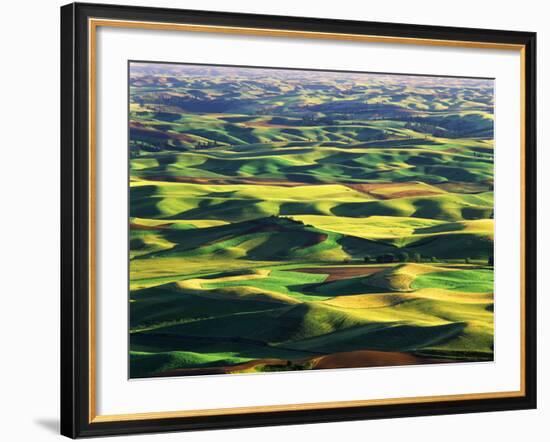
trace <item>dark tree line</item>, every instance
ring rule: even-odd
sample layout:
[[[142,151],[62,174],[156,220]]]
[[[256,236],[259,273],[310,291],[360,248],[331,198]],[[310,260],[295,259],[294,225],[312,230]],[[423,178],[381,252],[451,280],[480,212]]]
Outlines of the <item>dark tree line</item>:
[[[412,262],[416,263],[425,262],[437,262],[441,260],[434,256],[426,257],[416,252],[411,254],[403,251],[402,252],[392,253],[388,253],[377,255],[368,255],[364,256],[364,263],[391,263]],[[487,266],[494,266],[494,257],[491,253],[487,258]],[[467,264],[472,264],[472,258],[466,257],[463,262]]]
[[[368,263],[384,263],[407,262],[411,262],[434,261],[438,260],[434,257],[423,257],[418,253],[414,253],[410,254],[404,251],[396,253],[387,253],[379,255],[368,255],[364,257],[364,261]]]

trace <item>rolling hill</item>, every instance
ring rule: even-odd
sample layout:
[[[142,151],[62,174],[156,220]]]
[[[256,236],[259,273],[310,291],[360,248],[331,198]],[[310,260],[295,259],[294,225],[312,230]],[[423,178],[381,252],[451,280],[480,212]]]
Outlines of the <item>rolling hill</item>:
[[[486,79],[131,62],[129,73],[129,377],[179,376],[488,361],[493,360],[494,124],[494,83]]]

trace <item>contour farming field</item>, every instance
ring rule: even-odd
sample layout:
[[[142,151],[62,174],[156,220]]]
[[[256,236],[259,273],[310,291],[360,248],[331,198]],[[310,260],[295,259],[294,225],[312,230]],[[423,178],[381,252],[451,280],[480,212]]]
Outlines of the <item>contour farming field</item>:
[[[130,377],[232,373],[493,360],[493,84],[492,80],[145,63],[131,63],[129,116],[130,206]]]

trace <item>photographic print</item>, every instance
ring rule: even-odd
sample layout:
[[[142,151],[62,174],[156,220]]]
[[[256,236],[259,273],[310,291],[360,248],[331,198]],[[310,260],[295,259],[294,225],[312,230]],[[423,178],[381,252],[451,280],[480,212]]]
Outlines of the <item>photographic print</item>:
[[[182,64],[133,61],[129,63],[129,369],[131,378],[268,372],[493,361],[493,209],[494,79],[427,76],[421,75]]]
[[[537,408],[536,33],[530,32],[173,9],[74,3],[61,7],[61,130],[60,431],[70,438],[159,432],[186,431],[531,409]]]

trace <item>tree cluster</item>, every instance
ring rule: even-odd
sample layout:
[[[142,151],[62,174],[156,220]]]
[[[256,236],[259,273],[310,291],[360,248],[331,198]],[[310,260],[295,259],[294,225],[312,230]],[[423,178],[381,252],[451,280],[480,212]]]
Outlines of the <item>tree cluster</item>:
[[[395,253],[388,253],[377,255],[368,255],[363,258],[366,263],[387,263],[410,262],[437,262],[437,257],[423,257],[417,252],[410,254],[404,251],[402,251]]]

